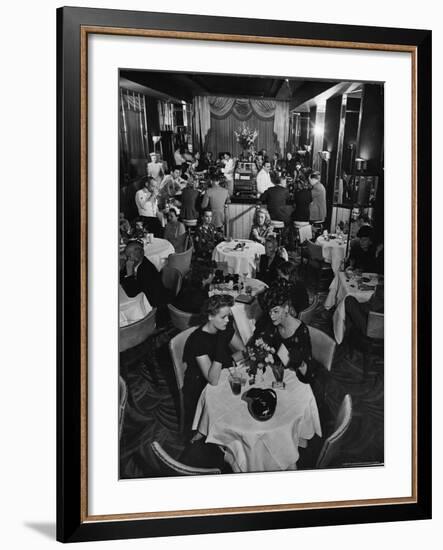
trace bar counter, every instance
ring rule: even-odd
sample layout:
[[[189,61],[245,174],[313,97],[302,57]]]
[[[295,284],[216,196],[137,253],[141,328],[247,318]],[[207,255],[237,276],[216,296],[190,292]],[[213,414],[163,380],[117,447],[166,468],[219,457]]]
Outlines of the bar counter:
[[[228,206],[226,214],[227,234],[235,238],[245,239],[249,238],[258,199],[253,197],[240,197],[233,195],[231,198],[231,202]]]

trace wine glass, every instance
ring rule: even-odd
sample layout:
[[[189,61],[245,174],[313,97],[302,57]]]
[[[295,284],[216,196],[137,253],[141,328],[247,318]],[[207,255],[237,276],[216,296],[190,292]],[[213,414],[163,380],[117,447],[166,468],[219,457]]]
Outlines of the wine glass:
[[[272,369],[275,379],[276,380],[272,382],[272,387],[275,388],[284,389],[285,387],[285,383],[283,382],[285,369],[284,366],[281,361],[277,361],[272,365]]]
[[[242,275],[242,291],[243,291],[246,285],[246,283],[248,276],[248,272],[243,272]]]

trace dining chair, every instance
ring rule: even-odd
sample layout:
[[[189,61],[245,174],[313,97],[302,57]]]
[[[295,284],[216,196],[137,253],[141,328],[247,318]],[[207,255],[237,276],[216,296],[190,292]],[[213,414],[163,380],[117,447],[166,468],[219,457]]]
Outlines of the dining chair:
[[[379,312],[370,311],[368,317],[366,333],[366,336],[371,339],[378,341],[379,340],[384,340],[384,313],[377,313]]]
[[[174,246],[176,254],[177,253],[182,253],[189,249],[189,245],[188,247],[189,240],[189,236],[186,232],[176,238]]]
[[[307,240],[308,266],[315,271],[316,275],[315,291],[318,292],[319,288],[325,286],[328,288],[333,276],[333,272],[330,264],[324,261],[321,245],[318,245],[311,240]]]
[[[184,408],[183,391],[184,377],[187,366],[183,359],[183,353],[186,342],[191,333],[195,331],[197,327],[190,327],[178,334],[169,341],[169,348],[173,364],[175,377],[177,385],[179,404],[179,422],[180,432],[183,432],[184,426]]]
[[[326,439],[319,454],[316,465],[318,469],[326,468],[331,465],[334,460],[338,455],[342,446],[343,438],[345,434],[348,430],[352,419],[352,399],[350,395],[346,394],[339,409],[337,416],[333,433]]]
[[[308,326],[311,342],[312,352],[313,358],[324,366],[330,372],[333,360],[336,346],[336,342],[324,332],[312,326]]]
[[[119,441],[121,436],[124,419],[124,415],[126,407],[128,396],[128,392],[126,383],[123,378],[119,375]]]
[[[195,230],[198,225],[198,219],[182,219],[182,221],[187,231],[188,235],[192,235],[193,230]]]
[[[362,374],[363,380],[367,375],[369,370],[373,365],[373,353],[384,350],[384,314],[370,311],[368,315],[367,324],[365,333],[363,333],[351,324],[347,338],[350,359],[353,359],[356,348],[362,352],[363,362],[363,370]]]
[[[312,240],[313,236],[312,227],[307,221],[305,224],[301,225],[301,221],[297,226],[297,222],[295,222],[295,226],[297,239],[299,244],[302,245],[305,241]]]
[[[198,325],[198,315],[191,313],[185,312],[177,308],[171,304],[167,305],[169,312],[171,321],[174,327],[181,331],[182,331],[192,326]]]
[[[156,328],[156,308],[153,308],[144,318],[134,323],[119,328],[119,352],[122,352],[134,347],[145,341],[149,336],[155,332]]]
[[[192,246],[184,252],[178,253],[174,253],[169,256],[165,267],[168,266],[176,269],[181,272],[182,276],[184,276],[189,272],[190,268],[192,255],[193,251],[193,247]]]
[[[163,267],[161,274],[162,282],[164,287],[172,292],[174,296],[177,296],[180,291],[182,286],[183,278],[182,273],[177,269],[168,264]]]
[[[151,448],[154,454],[161,464],[168,474],[177,474],[186,476],[195,475],[202,475],[221,474],[221,470],[217,468],[203,468],[186,465],[172,458],[163,448],[158,441],[153,441],[151,444]]]
[[[315,311],[318,305],[318,301],[319,301],[318,295],[314,295],[312,303],[306,308],[298,313],[298,319],[304,323],[308,325],[309,325],[311,321],[314,316]]]
[[[366,331],[367,351],[364,355],[364,359],[363,364],[364,372],[363,376],[365,377],[368,371],[370,366],[372,366],[373,353],[380,350],[383,352],[384,348],[384,313],[381,313],[370,311],[368,315],[367,326]]]

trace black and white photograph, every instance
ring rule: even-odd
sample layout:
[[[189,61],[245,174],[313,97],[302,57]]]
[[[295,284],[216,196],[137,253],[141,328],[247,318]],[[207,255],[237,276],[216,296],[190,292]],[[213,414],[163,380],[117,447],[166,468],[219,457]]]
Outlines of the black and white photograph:
[[[135,70],[120,67],[118,92],[119,206],[119,323],[119,479],[128,479],[384,466],[384,82],[338,81],[297,77]]]

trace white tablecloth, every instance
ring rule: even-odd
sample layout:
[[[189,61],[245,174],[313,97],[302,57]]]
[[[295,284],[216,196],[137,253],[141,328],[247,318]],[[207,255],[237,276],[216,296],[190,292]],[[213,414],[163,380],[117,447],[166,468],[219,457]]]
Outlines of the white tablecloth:
[[[375,290],[359,290],[357,280],[348,278],[345,272],[338,272],[334,278],[329,288],[329,292],[324,305],[325,309],[331,309],[334,305],[338,305],[333,315],[333,324],[335,339],[340,344],[343,340],[345,329],[345,307],[344,300],[349,295],[353,296],[360,302],[365,302],[369,300],[373,294]]]
[[[255,329],[256,320],[263,314],[257,299],[255,299],[251,304],[247,304],[236,302],[231,309],[238,332],[244,344],[248,342]],[[245,280],[245,286],[251,287],[253,296],[267,288],[267,285],[263,282],[257,279],[252,279],[250,278]]]
[[[123,288],[119,284],[119,323],[121,327],[134,323],[145,317],[152,309],[143,291],[132,298],[128,297]]]
[[[175,252],[173,245],[167,240],[158,238],[153,238],[152,242],[144,244],[144,253],[146,258],[154,264],[158,271],[161,271],[166,262],[169,255]]]
[[[207,385],[200,396],[192,427],[206,436],[206,442],[222,446],[225,451],[225,460],[229,462],[234,472],[272,471],[294,469],[299,456],[298,446],[306,447],[306,440],[311,439],[315,434],[322,435],[317,405],[310,386],[299,381],[293,371],[285,370],[286,389],[276,389],[277,397],[276,411],[271,419],[261,422],[254,419],[248,411],[247,402],[241,399],[241,395],[251,387],[247,381],[240,395],[233,395],[228,380],[229,372],[223,369],[217,386]],[[270,387],[274,377],[270,368],[266,370],[265,377],[265,386]]]
[[[216,246],[213,252],[213,260],[217,262],[226,262],[230,273],[238,274],[242,275],[246,273],[249,278],[255,274],[256,266],[256,257],[265,254],[265,247],[259,243],[249,240],[235,240],[230,242],[223,241]],[[241,251],[235,251],[234,248],[240,242],[245,242],[246,244],[245,249]]]
[[[329,241],[325,240],[324,236],[318,236],[316,243],[322,246],[322,251],[323,257],[326,262],[331,264],[332,269],[335,274],[339,271],[341,262],[344,260],[346,253],[346,248],[347,236],[341,241],[338,239],[329,239]]]

